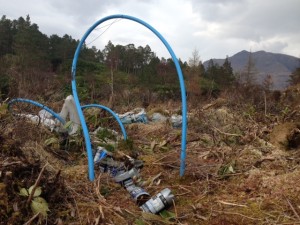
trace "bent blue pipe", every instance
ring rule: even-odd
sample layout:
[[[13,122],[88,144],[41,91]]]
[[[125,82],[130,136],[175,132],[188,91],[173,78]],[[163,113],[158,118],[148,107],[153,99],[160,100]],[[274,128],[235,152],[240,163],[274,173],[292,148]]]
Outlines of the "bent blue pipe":
[[[63,118],[61,118],[61,116],[46,106],[33,100],[20,98],[15,98],[17,99],[12,99],[12,100],[8,102],[8,110],[10,110],[12,105],[18,102],[23,102],[31,104],[46,110],[46,111],[50,113],[63,124],[65,124],[65,122]],[[80,108],[84,109],[94,107],[100,108],[105,110],[111,113],[118,122],[121,128],[123,135],[124,139],[127,139],[127,134],[124,126],[117,114],[109,108],[102,105],[95,104],[91,104],[89,105],[85,105]]]
[[[77,93],[76,84],[76,68],[79,55],[81,49],[86,39],[89,35],[97,26],[106,21],[112,19],[118,18],[131,20],[136,22],[146,27],[154,33],[163,43],[169,52],[175,64],[180,84],[182,105],[182,130],[180,164],[180,176],[183,176],[185,171],[186,148],[187,126],[187,111],[186,94],[183,76],[177,57],[168,43],[160,33],[147,23],[137,18],[126,15],[118,14],[105,17],[101,19],[92,25],[86,32],[83,36],[78,45],[74,55],[71,72],[72,74],[72,90],[76,106],[78,112],[82,127],[85,140],[86,148],[88,159],[89,174],[89,178],[92,182],[94,179],[94,168],[92,151],[91,147],[91,143],[88,130],[81,107]]]
[[[111,113],[114,118],[116,119],[119,124],[123,134],[124,139],[126,140],[127,138],[127,134],[125,128],[118,115],[113,111],[109,108],[105,106],[97,104],[91,104],[82,106],[80,107],[83,109],[94,107],[98,108],[103,109]]]
[[[65,124],[65,120],[63,118],[62,119],[60,115],[56,113],[52,110],[46,106],[40,103],[36,102],[32,100],[20,98],[15,98],[17,99],[12,99],[12,100],[8,102],[8,110],[10,110],[11,105],[12,105],[18,102],[23,102],[31,104],[41,108],[44,109],[51,114],[63,124]]]

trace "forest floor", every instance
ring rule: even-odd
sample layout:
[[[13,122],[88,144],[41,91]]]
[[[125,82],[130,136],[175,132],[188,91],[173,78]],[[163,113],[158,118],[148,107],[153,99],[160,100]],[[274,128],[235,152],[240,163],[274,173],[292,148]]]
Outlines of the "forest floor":
[[[59,136],[40,125],[35,125],[15,117],[8,112],[5,103],[0,104],[0,224],[114,224],[118,225],[133,224],[139,225],[148,224],[180,224],[185,225],[208,224],[300,224],[300,111],[298,102],[288,103],[289,109],[276,115],[258,115],[250,108],[239,109],[232,106],[226,98],[220,99],[189,109],[186,168],[184,177],[179,176],[181,141],[181,129],[174,128],[167,122],[143,124],[130,124],[125,127],[133,145],[129,148],[120,144],[115,153],[121,152],[144,161],[144,166],[140,172],[140,184],[153,196],[165,188],[169,188],[175,196],[174,202],[168,209],[157,215],[144,213],[130,197],[127,191],[118,184],[107,174],[95,169],[95,181],[89,182],[87,160],[82,137],[76,137],[63,146],[55,141]],[[48,205],[49,211],[46,210],[46,216],[41,213],[35,213],[31,203],[37,201],[40,196]],[[19,194],[33,186],[40,191],[38,195]],[[162,111],[166,106],[157,105],[147,107],[149,112]],[[168,104],[169,111],[176,111],[181,104]],[[293,92],[295,101],[300,99],[300,91],[296,88]],[[43,203],[37,207],[45,207]]]

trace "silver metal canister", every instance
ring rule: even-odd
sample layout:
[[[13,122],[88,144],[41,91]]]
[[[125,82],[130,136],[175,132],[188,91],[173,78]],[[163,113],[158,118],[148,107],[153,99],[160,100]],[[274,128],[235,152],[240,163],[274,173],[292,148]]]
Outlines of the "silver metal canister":
[[[147,212],[155,214],[159,213],[159,212],[168,207],[172,204],[174,197],[174,195],[172,194],[170,189],[166,188],[161,191],[161,192],[157,194],[140,207],[144,212]]]

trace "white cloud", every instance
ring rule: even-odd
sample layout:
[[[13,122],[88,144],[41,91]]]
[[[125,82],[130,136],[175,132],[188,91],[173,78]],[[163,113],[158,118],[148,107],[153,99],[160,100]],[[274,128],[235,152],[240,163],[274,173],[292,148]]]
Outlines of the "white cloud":
[[[48,35],[55,34],[61,35],[68,34],[76,39],[80,39],[88,28],[98,20],[106,16],[114,14],[127,14],[138,18],[148,23],[161,33],[171,46],[178,57],[187,61],[194,49],[198,49],[202,60],[207,60],[211,58],[223,58],[227,55],[232,55],[242,50],[263,50],[300,56],[300,30],[298,26],[300,19],[300,0],[294,0],[212,0],[129,0],[125,1],[121,0],[110,1],[87,0],[83,2],[67,0],[63,1],[59,0],[29,0],[25,1],[19,0],[0,0],[0,14],[12,19],[29,14],[32,22],[38,24],[41,31]],[[125,45],[133,42],[136,46],[149,44],[152,50],[159,56],[169,57],[169,54],[163,45],[154,34],[144,27],[131,21],[121,20],[113,25],[92,44],[101,49],[111,40],[115,44]],[[97,37],[105,28],[92,32],[88,39],[90,41]],[[115,20],[111,20],[102,25],[109,24]]]
[[[284,1],[278,0],[272,0],[264,1],[256,0],[240,1],[236,0],[222,1],[201,1],[191,0],[194,6],[194,11],[198,13],[201,18],[204,25],[205,29],[195,31],[195,34],[199,39],[211,37],[212,42],[207,44],[218,46],[220,42],[228,46],[225,48],[220,46],[220,52],[224,51],[228,53],[238,45],[240,50],[254,48],[257,50],[264,50],[295,55],[300,54],[299,50],[296,50],[290,46],[296,46],[300,39],[300,32],[298,28],[298,21],[300,21],[300,15],[298,11],[300,7],[300,1],[296,0],[288,0]],[[230,40],[235,40],[232,44]],[[215,57],[221,57],[216,55]]]

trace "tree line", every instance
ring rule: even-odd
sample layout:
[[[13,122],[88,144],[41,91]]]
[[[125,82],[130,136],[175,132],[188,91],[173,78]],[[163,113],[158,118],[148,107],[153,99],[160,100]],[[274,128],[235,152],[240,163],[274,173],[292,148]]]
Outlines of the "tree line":
[[[70,79],[71,64],[77,46],[79,42],[67,34],[61,37],[55,34],[48,36],[41,32],[37,24],[31,22],[29,14],[25,19],[21,17],[15,20],[11,20],[2,15],[0,22],[0,94],[2,99],[9,97],[22,97],[22,95],[30,96],[30,94],[43,94],[45,99],[53,93],[53,89],[60,89],[65,94],[71,94]],[[94,46],[90,47],[85,44],[81,50],[77,68],[77,80],[79,95],[84,99],[93,99],[113,98],[118,95],[128,100],[138,95],[147,102],[153,97],[163,100],[169,98],[176,100],[180,98],[179,84],[175,65],[172,59],[159,58],[151,49],[149,45],[137,47],[133,44],[123,45],[114,45],[110,40],[102,51]],[[179,61],[184,77],[187,88],[187,98],[196,99],[204,95],[214,95],[235,85],[237,78],[234,74],[228,56],[223,65],[215,64],[211,59],[206,69],[202,64],[198,51],[194,50],[188,62]]]

